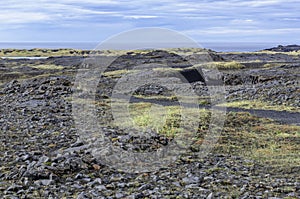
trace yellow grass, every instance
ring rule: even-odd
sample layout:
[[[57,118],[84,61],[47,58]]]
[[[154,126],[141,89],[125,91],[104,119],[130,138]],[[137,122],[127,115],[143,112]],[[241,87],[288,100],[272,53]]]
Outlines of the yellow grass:
[[[244,100],[242,101],[238,101],[228,102],[223,104],[219,104],[218,106],[227,107],[232,107],[248,109],[257,109],[268,110],[283,111],[296,112],[300,112],[300,108],[298,107],[289,106],[283,105],[271,105],[270,103],[257,100]]]

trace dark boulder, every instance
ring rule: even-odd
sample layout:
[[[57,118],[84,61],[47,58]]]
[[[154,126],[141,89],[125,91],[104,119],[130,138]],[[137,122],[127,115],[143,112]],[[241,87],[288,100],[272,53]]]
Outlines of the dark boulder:
[[[181,71],[180,70],[180,74],[184,77],[183,81],[186,81],[190,83],[201,81],[201,82],[205,82],[205,80],[203,76],[202,71],[197,70],[198,69],[193,69],[188,69]]]

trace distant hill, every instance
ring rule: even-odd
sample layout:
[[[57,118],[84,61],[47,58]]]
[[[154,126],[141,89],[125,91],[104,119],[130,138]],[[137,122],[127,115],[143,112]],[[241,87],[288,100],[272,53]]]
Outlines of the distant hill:
[[[275,47],[268,49],[264,49],[267,51],[282,52],[287,52],[300,51],[300,45],[289,45],[285,46],[279,45],[276,47]]]

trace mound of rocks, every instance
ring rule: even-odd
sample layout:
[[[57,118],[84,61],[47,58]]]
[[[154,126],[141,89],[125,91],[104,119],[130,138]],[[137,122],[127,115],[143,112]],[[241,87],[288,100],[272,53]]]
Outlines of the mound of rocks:
[[[267,101],[275,105],[284,105],[282,104],[298,107],[300,106],[298,94],[300,90],[300,81],[299,83],[300,75],[300,68],[296,65],[284,65],[279,67],[271,69],[253,69],[241,71],[240,72],[224,73],[223,79],[228,90],[227,100],[249,100],[258,99],[263,101]]]
[[[264,49],[268,51],[279,52],[287,52],[300,51],[300,46],[298,45],[289,45],[285,46],[281,45],[276,46],[278,47],[268,48],[270,49]]]

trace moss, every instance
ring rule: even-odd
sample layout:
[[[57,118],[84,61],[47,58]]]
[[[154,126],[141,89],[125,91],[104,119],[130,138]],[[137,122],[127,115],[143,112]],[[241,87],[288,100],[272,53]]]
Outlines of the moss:
[[[97,55],[101,54],[102,55],[117,56],[124,55],[129,53],[133,55],[140,54],[144,54],[152,51],[151,49],[135,50],[127,51],[129,50],[90,50],[68,49],[51,49],[36,48],[32,49],[0,49],[0,57],[25,57],[29,56],[30,57],[39,57],[60,56],[82,56]],[[189,55],[197,53],[209,52],[210,51],[205,49],[199,48],[171,48],[167,49],[162,49],[164,50],[172,53],[177,53],[183,55]]]
[[[255,53],[260,54],[284,54],[289,55],[296,56],[300,55],[300,51],[296,51],[286,52],[279,52],[264,50],[260,51]]]
[[[193,118],[200,115],[200,120],[206,123],[208,119],[206,116],[209,111],[202,109],[185,108],[187,109],[182,110],[180,106],[170,106],[164,107],[149,103],[141,102],[139,103],[133,103],[129,105],[130,119],[126,118],[121,124],[116,123],[113,125],[123,126],[121,127],[128,128],[132,127],[139,128],[142,130],[151,129],[154,131],[167,136],[168,137],[173,137],[187,131],[182,125],[182,119],[183,121],[182,115],[183,111],[188,118],[184,118],[185,122],[191,122],[191,125],[185,123],[184,126],[192,126],[192,122],[196,119]],[[118,106],[115,102],[114,106]]]
[[[277,52],[273,51],[261,50],[263,51],[251,52],[225,52],[217,53],[221,55],[224,54],[229,54],[227,53],[239,55],[241,54],[254,55],[268,54],[272,54],[274,55],[278,54],[282,54],[296,56],[300,55],[300,51],[284,52]]]
[[[142,99],[157,100],[164,100],[173,101],[178,100],[177,96],[173,95],[169,96],[161,95],[148,96],[142,95],[133,95],[134,97]]]
[[[7,57],[39,57],[58,56],[78,56],[87,55],[91,52],[89,51],[84,50],[66,49],[45,49],[36,48],[28,50],[24,49],[4,49],[0,50],[0,56]]]
[[[51,166],[52,162],[45,162],[44,164],[48,166]]]
[[[212,68],[216,68],[222,70],[237,69],[241,69],[246,67],[242,64],[238,62],[234,61],[229,61],[231,62],[214,62],[206,64],[205,64],[201,67],[205,68],[209,68],[208,69]]]
[[[283,65],[279,63],[267,63],[262,66],[265,68],[272,68],[277,67]]]
[[[246,113],[232,113],[230,112],[218,142],[215,146],[215,152],[223,153],[233,155],[243,156],[243,157],[257,161],[265,165],[272,165],[272,167],[286,169],[296,167],[300,164],[300,160],[299,156],[300,152],[299,144],[300,138],[300,127],[291,125],[282,125],[274,123],[272,121],[264,119],[260,119]]]
[[[243,101],[238,101],[228,102],[223,104],[219,104],[218,106],[225,107],[232,107],[248,109],[253,109],[268,110],[283,111],[296,112],[300,112],[300,109],[296,107],[291,106],[279,105],[271,105],[270,103],[257,100],[241,100]]]
[[[30,67],[42,70],[61,70],[65,68],[63,66],[55,65],[51,64],[51,65],[46,64],[43,64],[39,65],[31,65]]]
[[[128,73],[129,74],[135,73],[140,71],[138,70],[132,70],[123,69],[119,70],[109,71],[103,73],[102,75],[106,77],[114,78],[118,78],[123,77],[121,76]]]

